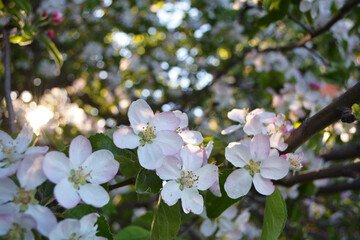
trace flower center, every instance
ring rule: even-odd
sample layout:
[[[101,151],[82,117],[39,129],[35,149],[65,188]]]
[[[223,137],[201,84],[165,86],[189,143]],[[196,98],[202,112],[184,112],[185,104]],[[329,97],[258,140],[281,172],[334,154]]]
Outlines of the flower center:
[[[16,223],[14,223],[13,222],[12,227],[8,233],[5,239],[18,240],[24,239],[25,237],[26,229],[21,227],[20,224]]]
[[[139,137],[141,138],[139,142],[140,142],[140,146],[142,146],[143,147],[146,143],[151,144],[153,143],[153,139],[157,138],[154,132],[156,131],[156,127],[154,126],[155,127],[150,126],[149,122],[148,122],[146,127],[143,127],[143,131],[138,134]]]
[[[82,166],[79,166],[78,170],[71,169],[70,174],[72,175],[68,178],[69,182],[73,182],[74,186],[75,189],[79,190],[80,185],[84,185],[87,183],[87,179],[90,178],[91,178],[91,170],[89,173],[85,174],[83,171],[83,170]]]
[[[76,233],[73,233],[70,235],[68,240],[78,240],[81,238],[77,236],[76,237]]]
[[[35,198],[35,196],[36,190],[26,190],[23,188],[19,188],[18,191],[14,197],[14,200],[13,200],[15,204],[20,204],[20,211],[23,212],[27,210],[29,204],[33,205],[37,205],[39,203]]]
[[[254,176],[255,173],[260,173],[260,169],[259,168],[261,163],[260,161],[256,161],[250,160],[248,165],[246,165],[245,164],[244,169],[249,170],[250,175],[253,176]]]
[[[179,187],[181,191],[186,187],[187,188],[191,188],[195,186],[197,189],[197,185],[195,185],[199,179],[199,176],[198,176],[191,171],[181,171],[180,174],[180,178],[179,178],[175,181],[181,185]]]
[[[0,160],[0,165],[2,168],[6,168],[10,166],[18,160],[17,156],[13,153],[15,153],[14,149],[15,151],[16,146],[13,145],[13,146],[9,148],[4,144],[2,140],[0,140],[0,148],[2,153],[6,156],[4,159]]]

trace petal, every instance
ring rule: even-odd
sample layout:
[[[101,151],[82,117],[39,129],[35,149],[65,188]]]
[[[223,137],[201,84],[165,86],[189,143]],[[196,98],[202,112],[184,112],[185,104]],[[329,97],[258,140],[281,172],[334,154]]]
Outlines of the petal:
[[[286,150],[286,149],[288,146],[289,145],[285,143],[284,140],[283,136],[281,132],[277,132],[277,133],[272,134],[270,138],[270,146],[279,150],[282,151]]]
[[[73,183],[70,183],[67,178],[64,178],[55,186],[54,191],[54,195],[59,204],[65,208],[69,209],[74,207],[78,204],[80,200],[80,196],[79,195],[74,187]]]
[[[273,123],[277,120],[276,115],[275,113],[269,112],[264,112],[260,113],[256,116],[262,123],[267,124]]]
[[[165,156],[163,163],[161,167],[156,169],[156,174],[163,180],[170,180],[177,179],[180,175],[181,167],[181,163],[179,159],[173,156],[167,156],[166,158]]]
[[[20,165],[20,161],[16,161],[16,162],[12,164],[8,167],[4,168],[0,168],[0,178],[1,178],[13,175],[16,172]]]
[[[137,151],[140,165],[145,168],[151,170],[158,168],[163,164],[164,154],[163,154],[161,149],[158,145],[154,144],[147,144],[143,147],[139,147]]]
[[[180,119],[172,112],[161,112],[163,113],[156,114],[153,123],[153,127],[154,125],[156,129],[155,132],[165,130],[174,131],[179,127],[180,123]]]
[[[220,188],[219,182],[218,179],[217,179],[210,188],[209,188],[212,193],[213,194],[218,197],[221,197],[222,195]]]
[[[136,133],[137,133],[143,129],[144,126],[145,128],[147,123],[151,123],[154,117],[154,114],[152,110],[148,104],[143,99],[139,99],[136,101],[131,103],[130,107],[129,108],[128,115],[130,123]]]
[[[208,237],[212,235],[216,230],[218,226],[218,225],[216,221],[212,222],[211,221],[210,219],[205,219],[207,220],[203,221],[200,227],[200,232],[206,237]]]
[[[33,138],[33,129],[29,126],[25,124],[24,125],[21,131],[18,135],[14,142],[14,144],[16,147],[16,152],[19,153],[24,153],[27,148],[31,142]]]
[[[29,205],[28,210],[25,211],[25,213],[30,215],[33,217],[37,224],[37,230],[43,235],[47,237],[48,237],[51,230],[56,226],[57,222],[55,215],[52,212],[49,208],[39,205]]]
[[[261,134],[256,134],[251,141],[250,146],[250,152],[253,160],[256,161],[262,160],[267,158],[269,156],[270,150],[270,144],[269,137],[265,135]]]
[[[234,109],[227,113],[228,118],[232,120],[240,123],[243,124],[245,123],[245,118],[248,113],[248,111],[244,109]]]
[[[81,188],[78,191],[82,200],[87,204],[91,205],[95,207],[102,207],[108,203],[110,199],[108,193],[104,188],[99,185],[95,184],[86,184],[79,187]]]
[[[265,128],[262,122],[256,117],[253,117],[248,120],[247,120],[246,124],[245,124],[243,129],[246,134],[251,135],[261,134],[262,133],[264,128]]]
[[[277,180],[282,178],[286,176],[289,170],[290,164],[287,160],[280,157],[271,157],[267,159],[262,161],[260,167],[260,172],[261,176],[265,178]]]
[[[80,227],[80,221],[76,219],[65,219],[57,224],[52,230],[49,235],[49,239],[52,240],[58,240],[69,239],[71,234],[75,233],[79,233]]]
[[[97,226],[94,226],[98,219],[99,215],[96,213],[92,213],[84,216],[80,219],[80,223],[81,227],[80,232],[81,235],[85,235],[94,232],[96,232],[97,228]]]
[[[71,168],[70,167],[70,161],[66,156],[65,154],[60,152],[54,151],[53,151],[46,154],[43,160],[43,170],[46,176],[51,182],[55,183],[59,183],[63,178],[67,178],[69,176]]]
[[[19,213],[20,211],[20,205],[16,204],[13,202],[7,202],[9,203],[1,204],[0,207],[0,214],[6,214],[15,215]]]
[[[182,191],[180,190],[179,185],[179,184],[174,181],[168,181],[164,186],[161,192],[161,196],[163,200],[167,205],[171,206],[175,204],[181,196]]]
[[[7,202],[13,200],[14,197],[18,190],[18,188],[14,182],[9,178],[1,178],[0,181],[0,204],[6,203]]]
[[[218,179],[218,167],[212,164],[208,164],[195,171],[197,172],[193,173],[199,177],[199,179],[197,183],[197,188],[200,190],[205,190],[211,187]]]
[[[92,148],[91,144],[89,140],[83,136],[80,135],[78,136],[72,140],[69,149],[69,159],[71,163],[73,169],[77,169],[90,155],[92,152]]]
[[[30,147],[26,150],[25,155],[36,154],[45,154],[49,149],[49,147],[47,146],[32,146],[34,147]]]
[[[238,167],[243,167],[248,164],[249,164],[249,161],[251,158],[249,147],[246,146],[242,144],[235,142],[231,143],[225,148],[225,158],[235,166]]]
[[[221,131],[221,134],[226,135],[231,133],[234,132],[242,127],[242,125],[238,124],[240,125],[232,125],[225,129]]]
[[[230,198],[236,199],[247,194],[249,191],[252,185],[252,178],[248,171],[244,169],[239,169],[234,171],[228,176],[224,185],[224,188],[226,192]]]
[[[109,181],[114,178],[114,177],[118,171],[119,167],[119,162],[118,162],[114,159],[114,155],[108,150],[102,149],[91,154],[85,161],[82,165],[84,170],[85,175],[86,174],[90,172],[91,179],[90,177],[89,181],[92,183],[98,184],[102,184]]]
[[[195,214],[201,214],[201,213],[203,210],[204,201],[202,195],[199,194],[197,190],[192,189],[188,188],[185,188],[182,192],[181,197],[182,207],[184,212],[187,213],[191,212]]]
[[[37,228],[36,227],[36,223],[35,219],[32,218],[34,217],[24,214],[20,214],[15,217],[15,222],[16,222],[22,227],[28,230]],[[25,240],[29,240],[27,239],[25,238]]]
[[[255,189],[261,194],[265,195],[269,195],[273,193],[275,189],[275,187],[271,180],[269,179],[263,178],[259,173],[255,173],[254,178],[253,176],[253,181]]]
[[[179,128],[182,129],[188,126],[188,118],[187,114],[182,112],[178,110],[177,110],[173,111],[173,112],[177,118],[178,117],[180,119],[180,123]]]
[[[136,135],[131,127],[120,127],[119,129],[114,132],[113,137],[114,144],[118,147],[122,149],[128,148],[126,149],[133,149],[139,146],[140,144],[140,140],[141,138],[137,135]]]
[[[200,132],[196,131],[189,130],[186,130],[179,132],[179,134],[182,137],[183,141],[187,144],[198,145],[202,143],[203,142],[203,138]]]
[[[233,217],[234,219],[236,215],[237,217],[238,212],[237,208],[233,205],[232,205],[224,211],[221,215],[223,217],[229,220],[233,219]]]
[[[187,145],[181,150],[180,154],[182,161],[183,165],[182,169],[190,171],[194,171],[198,170],[201,166],[203,162],[203,153],[200,147],[192,145]]]
[[[206,156],[204,157],[206,161],[206,163],[209,158],[210,158],[212,150],[213,150],[214,143],[213,141],[209,141],[206,147],[205,148],[205,152]]]
[[[14,216],[9,214],[0,214],[0,236],[2,236],[6,235],[11,228],[14,221]]]
[[[153,141],[153,144],[155,144],[159,145],[164,155],[174,155],[178,153],[181,149],[184,143],[181,137],[181,136],[174,132],[170,131],[161,131],[157,132],[156,137]]]
[[[28,190],[31,190],[36,188],[36,187],[40,185],[47,179],[42,169],[44,156],[39,154],[30,154],[32,155],[27,155],[21,163],[19,168],[17,172],[17,177],[20,183],[21,187],[23,187]]]

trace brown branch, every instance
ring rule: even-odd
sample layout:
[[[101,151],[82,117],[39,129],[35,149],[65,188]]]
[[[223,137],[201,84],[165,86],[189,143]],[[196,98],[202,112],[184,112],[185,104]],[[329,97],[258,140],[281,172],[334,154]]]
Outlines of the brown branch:
[[[335,15],[323,26],[316,30],[310,32],[304,37],[298,41],[294,43],[287,45],[267,48],[263,50],[259,50],[259,52],[279,51],[283,51],[283,52],[291,50],[296,48],[301,47],[307,42],[320,35],[329,30],[335,23],[341,19],[354,7],[358,4],[359,4],[359,0],[349,0],[340,8],[336,15]]]
[[[312,117],[307,119],[297,128],[292,132],[290,136],[285,139],[285,141],[288,145],[288,147],[283,153],[293,152],[306,141],[312,136],[325,128],[331,124],[337,121],[341,118],[342,114],[342,109],[345,107],[351,107],[355,103],[360,103],[360,81],[338,98],[334,100],[331,104],[326,107]]]
[[[298,174],[294,176],[288,177],[284,179],[277,182],[278,184],[288,186],[292,186],[298,183],[302,183],[320,179],[330,178],[343,177],[349,177],[353,178],[358,176],[360,172],[360,162],[356,162],[358,163],[354,163],[347,165],[333,167],[322,169],[318,169],[301,172]]]
[[[305,46],[301,46],[309,52],[315,57],[319,59],[324,65],[324,66],[329,67],[331,66],[328,60],[322,57],[316,50],[309,48]]]
[[[109,191],[125,186],[135,184],[135,180],[136,180],[135,178],[131,178],[129,179],[128,179],[122,182],[112,185],[109,186]]]
[[[296,23],[307,32],[311,34],[313,34],[313,30],[308,27],[298,19],[294,16],[289,13],[287,13],[288,18],[295,22]]]
[[[15,133],[16,129],[15,124],[15,115],[13,106],[10,94],[11,92],[11,65],[10,46],[8,30],[5,27],[2,32],[3,33],[4,47],[4,60],[5,74],[4,84],[5,96],[8,114],[11,133]]]
[[[320,187],[316,193],[317,195],[328,194],[336,193],[345,191],[350,190],[360,190],[360,179],[358,179],[350,183],[340,184],[328,186],[322,187]]]
[[[360,145],[356,144],[352,144],[350,145],[345,145],[334,149],[324,154],[320,155],[320,157],[324,159],[326,161],[339,161],[347,159],[351,159],[353,158],[360,157]]]

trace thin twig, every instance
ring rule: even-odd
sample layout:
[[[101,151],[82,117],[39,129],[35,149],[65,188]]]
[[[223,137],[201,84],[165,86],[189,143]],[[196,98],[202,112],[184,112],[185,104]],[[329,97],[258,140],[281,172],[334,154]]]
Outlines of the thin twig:
[[[351,145],[346,145],[332,149],[332,150],[321,155],[319,156],[322,158],[326,161],[342,161],[348,159],[357,158],[355,157],[360,157],[360,145],[356,144],[349,144]]]
[[[341,184],[333,185],[322,187],[319,188],[316,194],[318,195],[327,194],[331,194],[345,191],[350,190],[360,190],[360,179],[358,179],[350,183]]]
[[[287,13],[288,18],[292,20],[296,23],[307,32],[311,34],[313,34],[313,30],[308,27],[298,19],[296,17],[289,13]]]
[[[3,32],[4,48],[4,57],[5,77],[4,86],[6,103],[7,107],[8,114],[11,133],[15,133],[16,129],[15,124],[15,115],[11,98],[10,94],[11,92],[11,62],[10,49],[10,45],[8,31],[5,27],[2,32]]]
[[[308,51],[317,58],[325,65],[323,66],[329,67],[331,66],[328,60],[327,60],[320,55],[316,50],[309,48],[304,45],[305,46],[301,46]]]
[[[135,178],[131,178],[129,179],[128,179],[122,182],[112,185],[109,186],[109,191],[114,190],[114,189],[129,185],[135,184]]]

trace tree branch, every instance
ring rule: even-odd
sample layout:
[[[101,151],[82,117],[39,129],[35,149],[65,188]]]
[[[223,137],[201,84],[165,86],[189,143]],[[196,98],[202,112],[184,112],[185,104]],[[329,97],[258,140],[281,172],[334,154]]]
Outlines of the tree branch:
[[[350,183],[340,184],[328,186],[322,187],[320,187],[316,193],[316,195],[329,194],[345,191],[350,190],[360,190],[360,179],[358,179]]]
[[[326,107],[312,117],[307,119],[286,138],[285,141],[288,145],[288,147],[282,154],[286,153],[293,152],[306,141],[312,136],[328,126],[333,123],[337,121],[341,118],[342,114],[342,109],[345,107],[351,107],[355,103],[360,103],[360,81],[338,98],[334,100],[331,104]]]
[[[296,23],[307,32],[311,34],[313,34],[313,31],[298,19],[294,16],[289,13],[287,13],[288,18],[295,22]]]
[[[356,162],[358,163],[354,163],[347,165],[333,167],[322,169],[318,169],[307,171],[301,172],[298,174],[294,176],[288,177],[284,179],[277,182],[281,185],[290,186],[292,186],[298,183],[308,182],[311,181],[315,180],[328,178],[343,177],[350,177],[352,178],[357,177],[360,172],[360,162]]]
[[[324,66],[329,67],[331,66],[328,60],[322,57],[316,50],[309,48],[304,45],[305,46],[301,46],[308,51],[315,57],[319,59],[324,65]]]
[[[135,178],[131,178],[129,179],[128,179],[122,182],[112,185],[109,186],[109,191],[125,186],[135,184]]]
[[[352,144],[350,145],[345,145],[334,149],[324,154],[320,155],[320,157],[324,159],[326,161],[332,161],[336,160],[340,161],[341,160],[350,159],[358,157],[360,157],[360,145],[356,144]]]
[[[2,32],[3,33],[4,47],[4,60],[5,74],[4,84],[5,96],[8,114],[10,126],[10,129],[11,133],[15,133],[16,129],[15,124],[15,115],[14,111],[10,94],[11,92],[11,65],[10,46],[8,30],[5,27]]]

